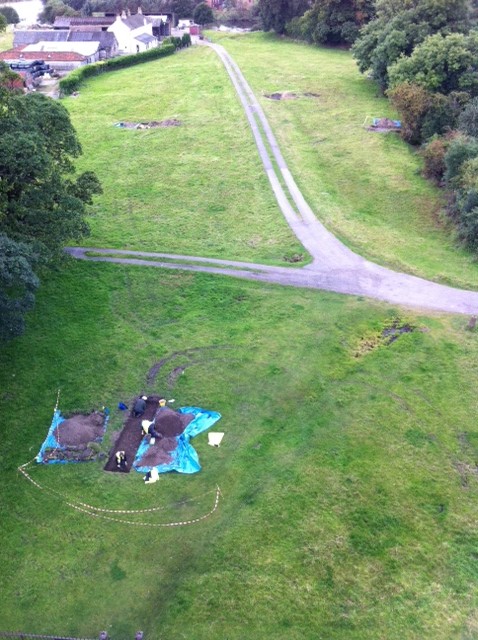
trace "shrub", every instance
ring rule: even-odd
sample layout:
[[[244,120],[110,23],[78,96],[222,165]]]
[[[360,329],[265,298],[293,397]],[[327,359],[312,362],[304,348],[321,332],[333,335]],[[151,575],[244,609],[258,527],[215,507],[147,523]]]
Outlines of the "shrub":
[[[212,10],[210,6],[204,2],[200,2],[195,8],[193,14],[193,18],[196,23],[200,25],[211,24],[214,20],[214,15]]]
[[[462,181],[464,164],[468,161],[478,157],[478,140],[464,136],[458,136],[450,143],[445,156],[445,164],[446,168],[444,176],[446,182],[449,187],[460,188]]]
[[[453,104],[449,97],[438,93],[429,95],[429,103],[428,108],[423,118],[421,130],[421,140],[427,140],[435,135],[441,135],[455,128],[459,111],[453,108]]]
[[[189,47],[191,44],[191,37],[189,33],[184,33],[181,39],[182,41],[182,47]]]
[[[87,78],[111,71],[132,66],[170,55],[175,52],[175,47],[171,44],[164,44],[160,47],[153,48],[141,53],[113,58],[93,64],[80,67],[72,72],[60,81],[60,92],[62,96],[69,95],[80,88],[81,85]]]
[[[402,124],[401,131],[401,135],[403,139],[412,144],[419,144],[422,140],[422,127],[428,110],[430,105],[430,94],[423,87],[407,82],[398,85],[392,90],[388,90],[388,95],[393,105],[399,112]]]
[[[433,180],[439,184],[442,180],[446,169],[445,160],[445,156],[448,144],[444,138],[436,138],[424,146],[421,152],[421,154],[424,160],[424,175],[429,179]]]
[[[8,25],[9,24],[14,24],[14,25],[18,24],[20,20],[19,16],[17,12],[13,7],[7,6],[0,6],[0,12],[4,17]]]
[[[478,98],[473,98],[466,106],[458,118],[458,129],[465,134],[472,137],[478,138]]]

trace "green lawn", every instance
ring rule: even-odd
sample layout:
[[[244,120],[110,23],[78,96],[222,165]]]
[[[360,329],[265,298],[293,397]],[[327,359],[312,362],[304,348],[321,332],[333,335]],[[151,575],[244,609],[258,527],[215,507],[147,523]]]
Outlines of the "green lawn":
[[[0,33],[0,51],[5,51],[13,47],[13,31],[9,28],[6,32],[2,33]]]
[[[97,200],[91,221],[92,235],[87,242],[93,246],[138,249],[285,264],[284,259],[295,253],[307,254],[292,235],[276,204],[256,151],[246,120],[221,63],[213,52],[204,47],[180,51],[175,56],[117,72],[92,80],[81,89],[79,97],[64,100],[81,139],[85,155],[80,164],[83,169],[95,169],[104,186],[104,195]],[[135,121],[174,119],[181,121],[182,126],[144,130],[125,130],[112,126],[119,121]]]
[[[242,639],[291,638],[364,639],[475,638],[477,604],[478,431],[476,426],[477,334],[464,331],[465,318],[405,316],[418,329],[385,346],[376,339],[400,310],[350,297],[240,282],[225,278],[101,264],[74,263],[43,286],[27,335],[2,349],[0,373],[2,426],[2,572],[1,627],[29,632],[93,637],[105,627],[115,640],[129,639],[140,627],[148,638]],[[222,448],[208,448],[205,434],[194,440],[204,470],[195,476],[165,475],[156,486],[144,487],[140,475],[104,475],[100,463],[32,468],[33,479],[64,494],[61,500],[29,484],[15,469],[35,455],[48,427],[59,387],[63,411],[88,410],[106,404],[113,408],[110,432],[122,426],[116,404],[145,389],[145,374],[154,363],[176,351],[200,349],[172,359],[150,391],[166,392],[179,406],[190,404],[221,411]],[[218,512],[198,525],[169,528],[134,526],[95,519],[68,507],[66,501],[81,501],[101,508],[132,509],[159,506],[165,511],[126,518],[148,523],[165,523],[197,517],[211,510],[216,484],[223,490]],[[183,364],[185,372],[170,389],[167,384],[169,373]]]
[[[362,127],[366,116],[396,117],[386,99],[379,96],[375,85],[360,75],[350,53],[344,50],[322,49],[258,33],[245,36],[231,36],[210,32],[210,36],[227,48],[239,65],[265,110],[290,169],[307,200],[321,221],[347,244],[359,253],[382,264],[417,275],[468,288],[478,288],[478,265],[472,255],[456,246],[450,231],[438,214],[443,204],[439,191],[420,176],[421,163],[414,151],[394,134],[371,134]],[[285,91],[315,94],[319,96],[277,101],[268,99],[266,95]]]
[[[45,278],[25,335],[0,350],[1,481],[0,520],[2,583],[0,630],[95,638],[105,628],[113,640],[129,640],[141,628],[147,640],[318,640],[472,640],[478,636],[478,519],[477,332],[465,330],[467,318],[435,314],[423,316],[357,297],[246,282],[224,277],[72,260]],[[241,114],[220,66],[210,51],[197,48],[155,63],[97,78],[67,102],[86,152],[80,166],[98,170],[106,191],[95,207],[90,244],[171,251],[280,262],[284,253],[297,248],[272,201]],[[113,411],[104,447],[107,452],[124,416],[115,408],[141,392],[160,392],[176,400],[173,406],[196,405],[222,413],[217,429],[226,432],[220,449],[208,447],[205,433],[193,440],[203,468],[197,475],[166,474],[154,485],[144,487],[139,474],[104,474],[101,463],[31,467],[31,475],[44,489],[31,485],[16,469],[35,456],[48,430],[59,388],[62,411],[89,411],[107,404]],[[297,85],[285,87],[286,55],[274,39],[253,35],[250,39],[227,42],[254,84],[257,80],[247,42],[257,57],[277,55],[276,89],[302,89],[313,60],[336,59],[336,77],[352,73],[348,55],[283,43],[286,52],[296,51]],[[183,127],[150,131],[122,131],[111,126],[116,120],[176,118],[186,122]],[[447,244],[443,230],[427,234],[431,255],[438,245],[451,260],[433,275],[452,278],[464,256]],[[67,505],[69,501],[106,509],[162,509],[148,514],[99,514],[137,522],[133,525],[92,517]],[[392,163],[416,162],[397,140],[369,136],[381,154],[388,146]],[[401,197],[434,201],[435,196],[413,172]],[[387,345],[380,335],[397,317],[415,328]],[[217,485],[223,493],[217,511],[194,526],[156,526],[198,518],[212,510]],[[152,386],[145,385],[146,374],[152,365],[172,355]],[[304,173],[295,174],[301,183],[318,161],[303,151]],[[299,110],[300,102],[267,104],[269,111]],[[304,129],[294,125],[280,132],[305,141]],[[373,95],[357,76],[357,100]],[[338,225],[339,196],[335,193],[329,216]],[[474,280],[474,263],[459,275],[462,281]],[[364,247],[373,223],[363,218]],[[425,273],[425,256],[417,256],[414,267]],[[184,78],[184,96],[172,79]],[[307,181],[309,198],[320,187]],[[407,243],[406,224],[397,251]],[[342,224],[359,224],[350,213]],[[207,211],[208,202],[224,210]]]

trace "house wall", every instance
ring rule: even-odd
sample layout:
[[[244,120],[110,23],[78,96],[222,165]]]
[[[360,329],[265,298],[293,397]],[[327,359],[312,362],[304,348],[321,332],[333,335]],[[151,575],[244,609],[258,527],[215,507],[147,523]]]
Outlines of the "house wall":
[[[151,45],[148,46],[140,41],[136,40],[137,36],[142,34],[153,35],[152,24],[148,22],[142,26],[132,30],[120,19],[118,19],[107,30],[114,33],[118,44],[118,52],[129,54],[147,50]]]

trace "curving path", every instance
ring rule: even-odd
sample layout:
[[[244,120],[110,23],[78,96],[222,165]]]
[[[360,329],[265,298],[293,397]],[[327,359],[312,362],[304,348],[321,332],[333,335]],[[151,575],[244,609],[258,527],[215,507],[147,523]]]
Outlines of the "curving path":
[[[70,247],[65,250],[78,259],[205,272],[285,285],[325,290],[368,297],[406,306],[466,314],[478,314],[478,292],[461,290],[434,283],[420,278],[390,270],[368,261],[354,253],[333,236],[317,219],[302,195],[288,168],[264,113],[238,66],[221,45],[205,43],[217,53],[226,68],[247,116],[264,168],[279,206],[291,229],[313,259],[311,264],[299,269],[214,259],[149,252],[140,252],[98,248]]]

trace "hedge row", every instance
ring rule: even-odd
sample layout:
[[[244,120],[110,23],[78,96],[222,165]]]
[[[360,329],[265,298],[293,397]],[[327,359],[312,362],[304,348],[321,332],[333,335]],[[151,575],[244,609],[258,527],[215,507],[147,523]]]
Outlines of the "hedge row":
[[[172,44],[164,44],[160,47],[156,47],[141,53],[113,58],[100,62],[80,67],[76,69],[59,82],[61,96],[69,95],[78,90],[80,86],[87,78],[111,71],[143,63],[152,60],[170,55],[175,52],[175,46]]]

